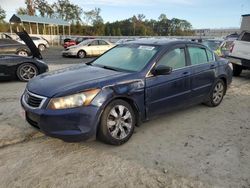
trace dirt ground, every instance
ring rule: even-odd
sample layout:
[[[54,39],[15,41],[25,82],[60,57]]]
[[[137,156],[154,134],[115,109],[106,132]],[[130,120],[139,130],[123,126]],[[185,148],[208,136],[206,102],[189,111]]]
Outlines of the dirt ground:
[[[97,141],[74,143],[66,143],[60,140],[47,137],[30,127],[22,117],[22,112],[19,102],[20,96],[25,87],[25,83],[13,81],[0,83],[0,187],[85,187],[194,187],[211,187],[250,188],[250,71],[243,73],[241,77],[235,78],[221,105],[215,109],[200,105],[170,113],[143,124],[137,128],[130,141],[124,145],[117,147],[107,145]],[[61,67],[57,65],[50,65],[51,70]],[[66,64],[63,67],[70,66]]]

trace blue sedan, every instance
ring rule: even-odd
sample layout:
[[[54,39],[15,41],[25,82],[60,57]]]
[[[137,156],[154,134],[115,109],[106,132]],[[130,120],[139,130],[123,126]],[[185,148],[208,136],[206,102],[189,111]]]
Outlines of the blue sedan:
[[[83,64],[60,70],[43,74],[31,80],[27,85],[26,89],[21,98],[21,104],[26,113],[26,119],[31,125],[47,135],[61,139],[65,141],[76,141],[85,140],[95,136],[106,143],[116,145],[120,145],[128,141],[133,133],[135,126],[158,115],[181,108],[196,104],[203,103],[211,107],[216,107],[221,103],[228,87],[232,80],[232,69],[228,61],[222,59],[218,59],[212,51],[204,45],[197,43],[188,41],[168,40],[147,40],[143,39],[116,46],[92,62],[87,64]]]

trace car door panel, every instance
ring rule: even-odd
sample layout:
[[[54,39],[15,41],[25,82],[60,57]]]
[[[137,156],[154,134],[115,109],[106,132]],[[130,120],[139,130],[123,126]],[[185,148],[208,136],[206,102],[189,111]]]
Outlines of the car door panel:
[[[192,96],[193,101],[196,101],[197,103],[201,101],[208,95],[211,90],[213,84],[215,80],[215,71],[217,67],[218,66],[216,62],[214,61],[209,62],[208,58],[206,61],[208,62],[204,62],[199,64],[194,64],[192,58],[190,58],[191,63],[193,71],[192,69],[191,81],[192,85],[191,87],[192,89]],[[199,48],[201,47],[195,46],[188,46],[190,47]],[[206,52],[206,49],[204,48],[205,49],[201,48]],[[191,55],[193,54],[188,54]]]
[[[191,80],[192,68],[187,66],[187,62],[184,58],[185,63],[184,67],[173,70],[171,74],[167,75],[162,75],[154,76],[146,78],[145,100],[147,112],[147,116],[150,118],[158,114],[166,112],[184,105],[189,103],[189,99],[191,94]],[[184,49],[184,46],[178,46],[173,49],[166,52],[162,59],[165,57],[167,62],[169,58],[167,55],[172,51],[175,51],[175,49]],[[186,53],[184,50],[185,55],[186,57]],[[171,63],[173,61],[170,61],[170,65]]]

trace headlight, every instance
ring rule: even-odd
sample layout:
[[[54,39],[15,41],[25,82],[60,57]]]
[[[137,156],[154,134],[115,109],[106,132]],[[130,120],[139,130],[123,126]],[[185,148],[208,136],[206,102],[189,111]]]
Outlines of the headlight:
[[[63,97],[56,98],[52,98],[49,103],[48,108],[51,109],[55,110],[58,109],[65,109],[78,107],[85,106],[89,105],[97,94],[99,93],[100,89],[95,89],[87,91],[80,93],[78,93],[76,94]]]

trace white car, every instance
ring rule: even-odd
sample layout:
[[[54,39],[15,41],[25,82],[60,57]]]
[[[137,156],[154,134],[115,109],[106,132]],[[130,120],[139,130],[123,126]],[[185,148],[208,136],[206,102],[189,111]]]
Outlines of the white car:
[[[108,50],[115,46],[115,45],[105,40],[99,39],[88,39],[90,40],[85,40],[80,43],[77,45],[66,48],[63,52],[62,50],[62,56],[75,56],[79,58],[83,58],[89,56],[98,56],[102,54]]]
[[[49,48],[49,44],[47,40],[42,37],[36,36],[30,36],[30,37],[33,41],[37,48],[41,51],[43,51],[47,48]],[[18,39],[17,40],[17,41],[24,44],[24,42],[22,40]]]

